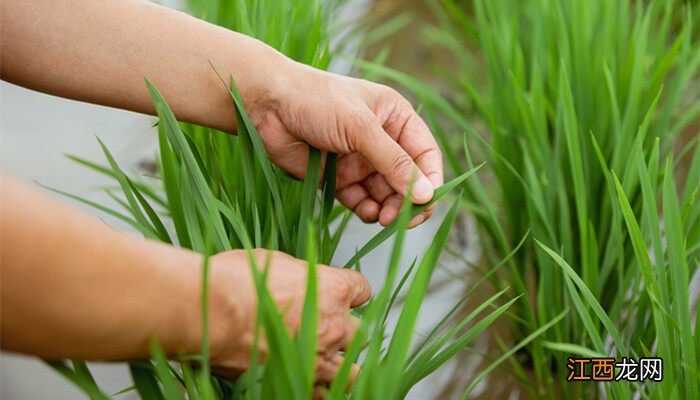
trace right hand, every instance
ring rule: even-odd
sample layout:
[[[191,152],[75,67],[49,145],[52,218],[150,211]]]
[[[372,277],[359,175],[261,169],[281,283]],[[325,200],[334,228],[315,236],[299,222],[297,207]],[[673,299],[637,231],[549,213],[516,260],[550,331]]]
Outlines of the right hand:
[[[443,184],[443,162],[440,148],[427,126],[409,102],[395,90],[380,84],[326,72],[295,62],[272,50],[264,64],[275,67],[271,74],[259,69],[252,69],[247,76],[251,82],[257,82],[258,89],[244,94],[246,109],[258,130],[270,158],[275,164],[299,179],[305,179],[309,146],[298,146],[300,142],[306,143],[324,152],[338,153],[336,192],[337,199],[366,223],[379,222],[385,227],[399,215],[403,200],[415,178],[412,195],[414,204],[424,204],[430,201],[436,188]],[[418,225],[429,218],[432,212],[432,205],[410,221],[409,228]]]
[[[248,369],[254,340],[257,308],[257,296],[246,250],[236,250],[215,255],[211,259],[210,326],[211,356],[210,361],[215,372],[226,377],[236,377]],[[316,384],[326,384],[332,381],[344,360],[339,352],[345,348],[353,337],[360,321],[350,314],[350,310],[367,302],[371,295],[371,289],[365,277],[353,270],[317,265],[318,293],[318,331],[316,373]],[[306,294],[307,262],[281,252],[258,249],[252,251],[258,268],[264,269],[269,256],[268,288],[278,307],[284,313],[284,322],[291,333],[295,333],[299,329]],[[263,362],[267,352],[267,345],[261,337],[259,348]],[[352,370],[351,383],[360,369],[355,365]]]

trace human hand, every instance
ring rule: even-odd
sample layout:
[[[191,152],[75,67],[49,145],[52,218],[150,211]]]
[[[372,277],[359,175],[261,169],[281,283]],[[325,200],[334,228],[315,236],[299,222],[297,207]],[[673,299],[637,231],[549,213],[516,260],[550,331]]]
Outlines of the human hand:
[[[423,205],[432,198],[434,189],[443,183],[443,169],[441,152],[429,130],[408,101],[397,92],[387,86],[325,72],[283,58],[275,62],[281,66],[273,78],[268,77],[264,98],[250,102],[249,112],[261,136],[270,157],[273,162],[297,178],[304,179],[309,147],[298,143],[303,141],[325,152],[338,152],[337,177],[337,199],[354,212],[365,222],[377,222],[386,225],[396,218],[411,181],[415,177],[412,202]],[[431,216],[432,206],[410,222],[409,227],[416,226]]]
[[[227,377],[236,377],[250,366],[250,356],[254,341],[257,306],[257,297],[247,251],[237,250],[215,255],[210,261],[212,289],[210,302],[211,306],[210,330],[211,334],[211,363],[215,372]],[[318,339],[316,381],[320,384],[331,383],[343,361],[339,351],[345,348],[353,337],[360,321],[350,314],[350,309],[359,306],[368,301],[371,295],[371,289],[366,279],[356,271],[318,265]],[[284,253],[260,249],[253,251],[257,266],[263,269],[269,256],[268,288],[279,309],[284,311],[284,322],[291,332],[296,332],[300,325],[302,311],[306,293],[307,263]],[[259,344],[261,356],[264,360],[268,348],[262,339]],[[351,378],[351,382],[360,370],[354,365]]]

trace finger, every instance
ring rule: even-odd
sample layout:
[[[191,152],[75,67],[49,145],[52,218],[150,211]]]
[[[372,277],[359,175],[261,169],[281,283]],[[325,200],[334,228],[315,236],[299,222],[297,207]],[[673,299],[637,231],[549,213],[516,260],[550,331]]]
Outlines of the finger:
[[[345,318],[346,322],[345,327],[346,327],[345,331],[345,335],[341,344],[340,350],[346,350],[348,346],[355,336],[360,325],[362,321],[358,317],[348,314]]]
[[[319,336],[318,347],[318,352],[325,353],[336,352],[345,347],[348,333],[352,328],[349,324],[349,322],[346,317],[339,316],[322,319],[320,322],[318,336]]]
[[[233,370],[232,369],[213,366],[210,366],[212,375],[231,381],[237,380],[245,371]]]
[[[315,385],[313,389],[312,398],[314,400],[321,400],[326,399],[328,391],[328,385],[324,384],[319,384],[321,385]]]
[[[403,195],[407,194],[410,184],[415,181],[413,188],[412,197],[414,203],[421,204],[428,202],[433,197],[433,185],[418,167],[404,149],[386,133],[376,118],[372,118],[368,126],[362,126],[363,132],[355,132],[355,147],[374,167],[377,171],[383,175],[391,187],[397,192]]]
[[[379,221],[382,226],[385,226],[391,223],[398,215],[402,206],[403,202],[403,197],[398,194],[394,194],[386,199],[382,205],[379,217]]]
[[[345,350],[354,337],[360,325],[360,319],[348,313],[343,317],[335,317],[326,319],[320,323],[318,335],[319,337],[318,348],[318,352],[336,352],[340,350]]]
[[[343,357],[337,352],[331,353],[322,353],[317,356],[316,367],[316,383],[331,383],[337,374],[343,361]]]
[[[374,200],[370,198],[365,198],[361,203],[357,205],[354,211],[357,216],[365,223],[372,223],[377,221],[379,217],[379,213],[381,208],[380,204]]]
[[[443,163],[442,154],[438,147],[419,155],[415,160],[415,161],[418,166],[424,173],[436,189],[438,187],[444,184]]]
[[[322,354],[317,358],[316,377],[316,383],[331,383],[338,373],[344,362],[345,358],[338,353],[333,353],[331,354]],[[355,382],[360,371],[359,365],[353,364],[352,365],[349,372],[348,389]]]
[[[384,177],[381,174],[375,173],[364,179],[363,184],[368,191],[371,196],[377,203],[382,204],[386,198],[395,193],[395,191],[386,181]]]
[[[359,365],[355,363],[354,362],[351,366],[350,377],[348,384],[348,388],[346,390],[350,389],[357,379],[361,370]]]
[[[432,214],[432,209],[426,209],[410,221],[409,222],[407,226],[408,229],[411,229],[421,224],[427,220],[428,219],[429,219]]]
[[[403,205],[403,198],[397,194],[387,198],[383,204],[380,212],[379,221],[382,226],[385,226],[389,224],[398,217],[399,214]],[[432,212],[434,208],[434,204],[430,206],[421,212],[421,213],[409,221],[406,228],[411,229],[421,224],[426,221],[432,216]]]
[[[437,187],[443,184],[443,166],[442,155],[438,145],[426,124],[409,103],[402,98],[394,112],[396,115],[388,120],[391,123],[385,124],[384,128],[391,137],[393,137],[414,161],[420,169],[435,187]]]
[[[356,183],[347,187],[336,192],[336,196],[339,201],[345,206],[349,209],[354,211],[357,206],[364,200],[370,198],[370,194],[361,184]]]
[[[339,155],[337,163],[337,175],[336,190],[344,189],[354,183],[361,182],[374,172],[377,172],[368,161],[359,153],[352,153],[344,155]]]
[[[346,188],[336,192],[337,199],[344,205],[351,210],[362,220],[366,223],[376,222],[379,217],[379,212],[381,208],[380,204],[373,200],[370,196],[369,192],[365,189],[363,185],[356,183]]]
[[[333,270],[342,275],[349,283],[349,289],[348,298],[351,309],[360,306],[365,303],[370,299],[372,293],[370,284],[369,283],[365,276],[358,272],[350,269],[340,268],[333,268]]]

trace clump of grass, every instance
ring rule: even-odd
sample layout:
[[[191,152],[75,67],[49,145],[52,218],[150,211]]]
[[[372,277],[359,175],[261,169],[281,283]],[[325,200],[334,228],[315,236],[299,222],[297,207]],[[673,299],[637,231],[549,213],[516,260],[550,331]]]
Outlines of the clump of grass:
[[[221,134],[210,128],[188,124],[182,125],[190,141],[195,144],[197,160],[207,166],[203,174],[212,184],[214,195],[226,205],[238,207],[241,211],[242,225],[253,229],[250,235],[253,246],[279,250],[304,258],[307,222],[315,217],[316,203],[307,184],[291,179],[269,162],[259,161],[268,159],[261,141],[256,135],[244,135],[254,128],[245,113],[237,112],[237,126],[245,126],[244,134],[236,138]],[[223,1],[188,0],[186,4],[193,15],[218,25],[259,39],[293,59],[326,70],[330,61],[328,24],[334,9],[333,4],[319,0],[302,2],[290,0],[277,0],[271,3],[247,0]],[[325,252],[317,254],[320,263],[329,264],[351,215],[343,208],[334,204],[336,154],[326,154],[326,167],[323,179],[323,200],[319,217],[314,221],[319,238],[314,242]],[[321,154],[317,149],[309,148],[309,171],[316,171],[321,164]],[[327,225],[340,220],[338,230],[332,236]],[[319,182],[321,176],[309,175],[307,181]],[[237,111],[242,109],[242,102],[234,96]],[[238,168],[243,168],[243,174],[230,174]],[[240,248],[243,243],[232,243],[233,248]],[[243,191],[242,186],[256,189]],[[161,140],[161,148],[166,144]],[[282,204],[288,205],[284,211]]]
[[[257,349],[252,350],[250,370],[233,383],[212,376],[208,364],[208,342],[202,343],[202,353],[181,358],[179,366],[170,365],[155,341],[152,345],[153,360],[130,362],[134,386],[125,390],[136,390],[142,398],[238,399],[309,398],[313,389],[317,296],[314,270],[317,262],[330,263],[351,213],[334,203],[334,155],[327,155],[326,170],[321,171],[321,153],[311,148],[305,183],[293,180],[270,163],[256,131],[246,114],[234,85],[230,90],[237,118],[238,136],[233,137],[202,127],[177,123],[167,104],[154,87],[149,86],[159,117],[158,131],[160,151],[156,186],[126,175],[103,145],[108,167],[73,157],[76,161],[117,180],[121,194],[108,192],[125,211],[117,210],[79,199],[131,225],[145,236],[209,254],[230,249],[261,247],[281,250],[309,261],[308,290],[300,331],[293,337],[284,327],[282,316],[265,285],[265,274],[252,265],[259,302],[257,329],[267,338],[269,350],[265,365],[258,363]],[[345,364],[324,395],[329,398],[403,398],[415,384],[458,354],[516,301],[504,301],[505,288],[463,318],[456,318],[454,307],[429,334],[416,343],[414,332],[417,315],[456,212],[454,204],[423,259],[414,263],[405,275],[398,277],[398,264],[407,222],[424,208],[405,204],[399,218],[370,240],[345,266],[352,267],[374,248],[396,234],[393,253],[387,273],[387,283],[364,309],[360,330],[345,353]],[[329,13],[321,1],[303,2],[281,0],[273,3],[242,1],[188,2],[193,13],[215,23],[260,38],[296,60],[324,69],[329,63],[327,20]],[[85,363],[74,361],[72,368],[61,362],[52,364],[94,399],[108,398],[94,381]],[[390,329],[387,318],[401,289],[407,292],[396,328]],[[474,168],[437,190],[433,202],[462,184],[478,168]],[[362,360],[363,369],[350,393],[346,393],[351,363]],[[207,338],[207,265],[203,269],[203,337]],[[514,350],[521,348],[563,317],[562,313],[524,340]],[[508,353],[475,379],[469,390],[509,355]],[[320,198],[315,182],[322,181]],[[201,367],[193,367],[189,362],[196,361]]]
[[[250,370],[233,383],[213,377],[208,366],[208,345],[205,339],[201,354],[184,357],[178,369],[170,365],[155,341],[152,345],[153,362],[138,361],[130,364],[135,390],[144,398],[184,398],[183,392],[195,399],[268,399],[281,398],[308,399],[312,396],[316,341],[317,302],[315,264],[322,254],[333,254],[328,242],[319,246],[327,236],[317,230],[319,226],[327,232],[329,227],[318,222],[331,220],[323,215],[325,196],[317,197],[316,180],[306,179],[301,197],[307,200],[296,203],[275,203],[273,192],[281,190],[281,179],[264,152],[257,152],[260,138],[244,112],[235,87],[230,87],[239,122],[239,140],[250,140],[253,157],[248,158],[249,165],[231,171],[251,171],[256,164],[261,172],[256,178],[270,184],[244,187],[258,199],[268,197],[268,211],[255,213],[252,224],[247,225],[243,209],[227,200],[227,192],[214,190],[220,182],[213,180],[196,147],[180,127],[167,104],[155,88],[149,85],[159,118],[158,130],[161,147],[161,173],[166,199],[162,199],[172,219],[174,236],[146,197],[156,197],[155,192],[144,193],[118,166],[107,149],[103,147],[110,166],[95,168],[117,180],[126,200],[119,203],[127,209],[128,215],[112,209],[110,213],[129,223],[145,235],[166,242],[179,244],[207,254],[238,248],[250,249],[278,237],[296,238],[279,244],[291,254],[307,259],[309,263],[308,288],[300,331],[293,337],[284,326],[282,313],[276,306],[266,286],[264,269],[257,268],[251,254],[250,260],[258,296],[258,330],[263,332],[268,344],[268,356],[265,365],[259,364],[256,347],[253,351]],[[455,310],[450,311],[438,326],[413,350],[415,322],[432,275],[448,237],[457,209],[455,201],[422,260],[416,263],[399,279],[398,270],[405,232],[409,220],[427,206],[411,206],[407,200],[399,217],[368,242],[348,264],[352,265],[395,233],[396,239],[387,275],[387,283],[365,309],[359,331],[345,353],[345,363],[326,393],[327,398],[403,398],[416,383],[433,372],[464,348],[514,303],[516,298],[497,306],[506,290],[495,295],[454,326],[447,324]],[[92,398],[105,398],[83,362],[75,362],[72,369],[63,363],[52,363],[60,372],[71,379]],[[405,287],[407,292],[396,327],[388,340],[387,317],[399,291]],[[297,228],[288,228],[287,235],[279,234],[289,215],[307,215],[304,241]],[[364,350],[363,370],[350,393],[346,393],[351,364],[357,361]],[[463,183],[476,168],[438,188],[432,203]],[[306,175],[318,178],[321,173],[319,158],[310,157]],[[203,281],[204,338],[207,338],[206,313],[206,280],[208,268],[205,263]],[[267,234],[261,229],[263,217],[271,226]],[[197,369],[188,364],[196,360],[203,366]]]
[[[306,1],[288,0],[263,1],[249,0],[187,0],[186,3],[190,12],[195,16],[218,25],[256,38],[275,48],[292,59],[322,69],[327,69],[331,60],[330,41],[330,21],[335,11],[336,0],[310,0]]]
[[[154,360],[130,362],[134,390],[144,398],[226,399],[310,398],[313,388],[317,310],[315,263],[330,263],[351,213],[334,203],[334,156],[328,154],[325,171],[321,171],[321,153],[311,148],[305,182],[299,182],[289,177],[270,162],[257,132],[243,109],[243,104],[234,86],[229,87],[237,117],[238,135],[234,137],[202,127],[178,123],[167,104],[154,87],[149,85],[159,118],[158,184],[154,186],[129,176],[121,170],[107,148],[103,147],[108,166],[73,157],[77,162],[117,180],[121,194],[109,193],[126,212],[79,199],[129,224],[147,237],[209,254],[232,249],[268,248],[281,250],[309,261],[308,290],[300,330],[295,338],[289,333],[266,285],[264,273],[253,267],[259,303],[257,328],[268,340],[268,355],[264,366],[258,362],[257,349],[252,350],[250,370],[233,383],[212,376],[208,364],[208,344],[204,341],[201,353],[184,357],[177,368],[169,364],[156,342],[151,343]],[[433,372],[467,346],[496,318],[511,306],[515,299],[500,304],[503,292],[492,297],[466,318],[451,325],[454,309],[413,349],[415,321],[456,211],[453,206],[423,259],[415,262],[406,275],[398,276],[398,264],[407,222],[426,207],[405,204],[400,217],[363,246],[345,267],[353,267],[369,252],[395,234],[397,238],[387,275],[387,282],[370,304],[365,307],[359,333],[346,351],[344,366],[325,394],[329,398],[402,398],[419,381]],[[236,5],[237,10],[247,6],[237,18],[227,19],[229,3],[221,2],[201,15],[221,24],[261,38],[296,59],[324,68],[328,61],[327,40],[309,41],[303,46],[293,44],[308,39],[308,33],[295,28],[283,41],[275,32],[282,27],[272,24],[262,24],[260,14],[272,13],[283,19],[294,14],[297,26],[308,26],[323,14],[319,2],[285,2],[282,8],[266,8],[264,1]],[[92,398],[107,398],[95,382],[85,364],[75,361],[72,368],[63,363],[53,363],[56,369],[78,385]],[[386,320],[401,289],[408,290],[398,324],[393,331]],[[364,359],[362,372],[350,393],[346,393],[351,363]],[[473,173],[474,169],[438,189],[433,202],[461,184]],[[204,339],[206,335],[206,283],[207,269],[205,265],[203,281]],[[327,37],[322,28],[314,23],[320,37]],[[319,198],[316,183],[320,180],[322,190]],[[201,368],[189,365],[196,360]]]
[[[673,158],[667,158],[664,166],[659,165],[658,140],[649,160],[645,162],[639,147],[631,151],[639,154],[632,169],[640,181],[642,196],[641,212],[635,212],[620,180],[614,172],[607,175],[607,183],[615,188],[618,209],[624,218],[627,238],[631,241],[634,251],[633,263],[639,269],[629,277],[624,309],[627,314],[623,321],[614,321],[575,270],[556,252],[539,241],[537,243],[558,265],[564,273],[569,294],[591,340],[591,351],[600,354],[608,354],[612,352],[639,360],[640,357],[659,357],[663,359],[663,381],[645,385],[623,382],[606,387],[606,393],[616,398],[630,398],[636,392],[649,399],[686,399],[700,397],[700,330],[699,308],[693,312],[690,281],[696,273],[700,256],[700,241],[698,223],[700,212],[697,196],[700,189],[700,146],[696,146],[692,157],[690,173],[685,182],[685,188],[679,200],[678,189],[674,181]],[[571,350],[566,346],[553,346],[548,346],[563,351]],[[612,344],[603,343],[607,338],[605,332],[612,338]],[[604,326],[606,331],[601,332],[597,324]],[[660,191],[661,203],[656,199]]]
[[[474,213],[481,235],[486,266],[510,252],[527,231],[540,242],[529,242],[509,261],[507,270],[490,281],[498,290],[507,284],[518,293],[529,292],[528,301],[516,303],[512,322],[513,336],[520,339],[570,306],[578,310],[531,343],[513,366],[518,376],[527,376],[522,366],[532,366],[537,383],[523,382],[533,397],[592,397],[600,394],[596,386],[561,383],[568,374],[566,355],[554,350],[554,343],[591,347],[604,354],[628,355],[623,352],[664,354],[662,338],[686,335],[692,321],[687,316],[670,312],[681,307],[689,289],[687,280],[676,280],[676,286],[660,283],[653,297],[640,296],[652,283],[639,255],[647,248],[624,227],[631,221],[643,221],[645,245],[660,238],[658,219],[648,206],[661,190],[655,183],[658,170],[650,167],[647,175],[639,174],[639,162],[664,159],[677,144],[676,137],[698,119],[700,112],[696,89],[700,60],[700,47],[693,23],[697,18],[684,3],[673,1],[607,1],[599,0],[475,1],[466,7],[451,0],[433,2],[439,26],[427,31],[429,39],[453,52],[460,70],[447,78],[460,92],[449,102],[430,87],[396,71],[368,63],[359,63],[366,69],[407,85],[421,99],[453,173],[461,171],[461,159],[473,166],[473,157],[486,160],[494,183],[484,183],[477,177],[465,183],[464,203]],[[693,194],[698,185],[694,178],[688,181],[683,199],[682,226],[675,239],[688,244],[685,253],[678,248],[670,269],[684,269],[678,260],[684,257],[689,266],[682,275],[695,272],[700,206]],[[629,390],[690,398],[698,396],[693,386],[673,391],[670,384],[662,391],[638,387]],[[677,371],[675,385],[683,378],[697,381],[697,366],[676,354],[674,361],[685,364],[685,372]],[[646,318],[669,311],[673,320],[666,319],[654,329],[645,327]],[[654,275],[671,261],[661,258],[665,250],[655,245]],[[593,308],[596,303],[608,319],[585,317],[579,310]],[[612,171],[618,175],[620,188],[630,206],[621,210]],[[577,304],[575,291],[585,287],[590,295]],[[687,336],[677,352],[693,351]],[[623,335],[611,345],[600,346],[616,338],[612,326]],[[473,43],[478,46],[478,59],[469,56]],[[664,179],[671,184],[673,169],[666,169]],[[571,285],[570,277],[579,276],[582,286]],[[608,394],[623,396],[619,389],[606,388]],[[670,207],[672,200],[668,190],[663,203]],[[465,133],[464,137],[446,133],[452,129]],[[572,268],[562,273],[561,260]],[[638,300],[638,304],[629,301],[630,290]],[[551,249],[561,258],[553,261]],[[485,86],[478,76],[486,74]]]

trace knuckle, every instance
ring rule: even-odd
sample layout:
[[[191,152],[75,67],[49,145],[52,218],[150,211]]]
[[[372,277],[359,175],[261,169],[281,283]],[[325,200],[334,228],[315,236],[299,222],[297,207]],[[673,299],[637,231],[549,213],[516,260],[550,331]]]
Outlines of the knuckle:
[[[256,248],[252,250],[251,251],[253,255],[256,259],[262,257],[264,257],[268,252],[268,250],[261,248]]]
[[[382,84],[376,84],[376,86],[380,94],[384,96],[386,98],[398,101],[405,98],[395,89],[390,86]]]
[[[328,354],[321,354],[317,356],[315,372],[317,380],[324,382],[328,382],[332,381],[337,371],[338,365],[333,356]]]
[[[396,121],[406,121],[416,116],[413,106],[409,100],[405,98],[402,94],[395,89],[388,86],[382,86],[382,96],[384,103],[388,108],[389,112],[389,117],[388,119]]]
[[[356,121],[358,127],[360,132],[373,132],[372,128],[378,124],[376,117],[371,111],[368,110],[360,112],[359,111]]]
[[[377,124],[376,117],[369,111],[365,110],[361,110],[354,113],[354,118],[350,118],[344,119],[346,122],[345,126],[339,127],[338,130],[343,133],[345,140],[354,152],[357,148],[368,142],[368,136],[374,132],[373,127]]]
[[[434,150],[437,156],[436,158],[440,159],[441,161],[443,158],[443,153],[441,148],[435,142]]]
[[[347,279],[339,279],[336,285],[336,295],[338,298],[345,299],[350,297],[352,292],[352,287],[350,283]]]
[[[391,157],[389,164],[389,166],[391,173],[395,174],[410,173],[412,169],[413,165],[413,161],[404,153],[396,151]]]
[[[251,249],[252,254],[256,260],[264,261],[268,258],[270,258],[275,259],[279,257],[279,252],[274,250],[271,250],[263,248],[256,248],[252,250]]]
[[[274,255],[272,251],[261,248],[257,248],[252,250],[251,249],[252,258],[255,263],[257,268],[261,269],[265,267],[266,261],[270,258],[271,260]]]
[[[280,251],[261,248],[257,248],[252,250],[252,254],[258,268],[263,269],[269,265],[271,267],[278,263],[291,264],[299,264],[301,261],[288,254]]]
[[[396,104],[398,109],[403,112],[408,113],[409,116],[414,117],[412,116],[417,116],[417,114],[415,114],[413,106],[409,100],[408,100],[397,92],[396,93]]]
[[[343,270],[337,268],[329,267],[323,271],[319,270],[319,278],[324,282],[319,282],[320,287],[332,301],[349,297],[352,290],[351,284],[344,274]],[[331,307],[336,303],[333,302],[326,304]]]
[[[348,270],[352,277],[351,281],[353,282],[355,286],[354,289],[357,289],[352,293],[356,292],[362,294],[362,300],[365,300],[371,296],[371,288],[370,284],[368,280],[364,275],[359,272],[352,270]]]
[[[386,98],[394,105],[394,109],[398,114],[409,115],[413,114],[414,108],[410,101],[403,96],[400,92],[393,88],[385,86],[386,90]]]
[[[330,323],[326,332],[326,341],[329,345],[336,346],[344,339],[346,330],[344,325],[344,321],[339,318],[334,318]]]

